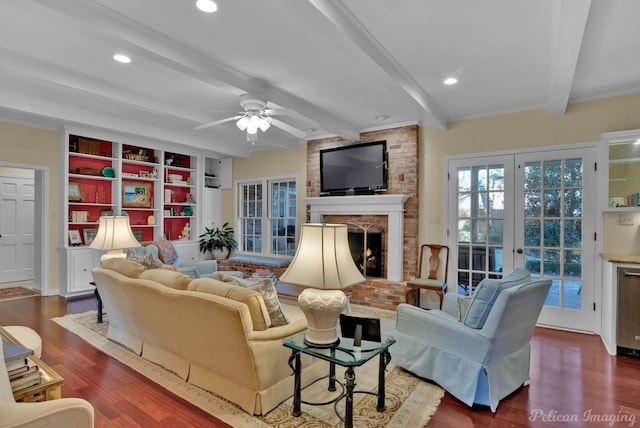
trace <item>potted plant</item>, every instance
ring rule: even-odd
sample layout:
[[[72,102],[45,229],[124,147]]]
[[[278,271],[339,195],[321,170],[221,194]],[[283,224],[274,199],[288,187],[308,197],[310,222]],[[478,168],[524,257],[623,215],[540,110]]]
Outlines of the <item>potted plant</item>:
[[[205,227],[205,232],[199,236],[199,246],[200,252],[204,254],[211,253],[214,259],[225,259],[228,255],[230,250],[237,248],[237,241],[235,240],[233,228],[228,225],[227,221],[220,227],[209,228]]]

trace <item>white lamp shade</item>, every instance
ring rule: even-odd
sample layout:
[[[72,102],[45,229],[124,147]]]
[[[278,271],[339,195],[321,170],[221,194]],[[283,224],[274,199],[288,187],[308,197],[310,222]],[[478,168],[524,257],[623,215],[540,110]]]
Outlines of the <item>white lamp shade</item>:
[[[128,216],[104,216],[99,218],[99,226],[96,236],[89,247],[91,248],[110,251],[111,250],[121,250],[127,248],[140,247],[140,244],[133,235]]]
[[[249,124],[249,118],[246,116],[241,117],[236,123],[236,126],[242,131],[246,130]]]
[[[287,270],[280,276],[280,281],[297,285],[314,288],[335,290],[342,289],[366,280],[356,266],[349,249],[347,225],[341,224],[314,224],[308,223],[302,225],[298,247],[295,256]]]

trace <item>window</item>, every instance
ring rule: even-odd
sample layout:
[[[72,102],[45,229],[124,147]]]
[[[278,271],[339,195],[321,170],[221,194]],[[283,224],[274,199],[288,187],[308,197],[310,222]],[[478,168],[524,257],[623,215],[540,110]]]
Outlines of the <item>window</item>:
[[[295,240],[297,209],[297,187],[295,178],[276,178],[247,181],[239,183],[237,189],[238,211],[238,242],[240,251],[265,255],[294,256],[296,248]]]

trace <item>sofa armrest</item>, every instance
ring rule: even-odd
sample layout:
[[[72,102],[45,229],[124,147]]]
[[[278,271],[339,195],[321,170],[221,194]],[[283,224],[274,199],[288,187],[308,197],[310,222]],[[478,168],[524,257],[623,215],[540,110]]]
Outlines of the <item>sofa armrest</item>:
[[[401,334],[412,337],[435,348],[448,350],[462,359],[473,361],[482,362],[489,351],[490,341],[481,331],[468,327],[446,312],[439,310],[432,310],[428,311],[408,304],[400,304],[397,308],[396,330]]]
[[[279,339],[283,340],[288,337],[306,330],[307,326],[306,319],[297,319],[290,322],[290,323],[282,326],[272,327],[262,331],[253,331],[248,336],[248,341],[269,341]]]
[[[458,305],[458,301],[459,295],[455,292],[447,292],[443,297],[442,307],[442,311],[443,311],[454,317],[458,318],[458,312],[459,310]]]
[[[78,428],[82,427],[89,428],[94,426],[94,410],[92,406],[88,401],[77,398],[65,398],[35,403],[4,403],[0,404],[0,426],[44,426]]]

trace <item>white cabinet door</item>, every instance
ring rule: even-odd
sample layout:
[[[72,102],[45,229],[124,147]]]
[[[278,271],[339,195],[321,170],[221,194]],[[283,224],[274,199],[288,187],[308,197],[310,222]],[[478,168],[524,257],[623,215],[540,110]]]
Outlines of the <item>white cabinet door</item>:
[[[62,258],[66,260],[66,278],[63,271],[60,276],[66,280],[60,280],[60,293],[65,297],[69,297],[93,292],[94,287],[89,284],[93,281],[91,270],[95,267],[99,265],[98,258],[98,251],[88,248],[84,249],[70,249],[65,252],[67,256]]]
[[[204,195],[204,208],[203,227],[207,227],[209,228],[221,226],[221,193],[220,189],[212,188],[205,188]]]

